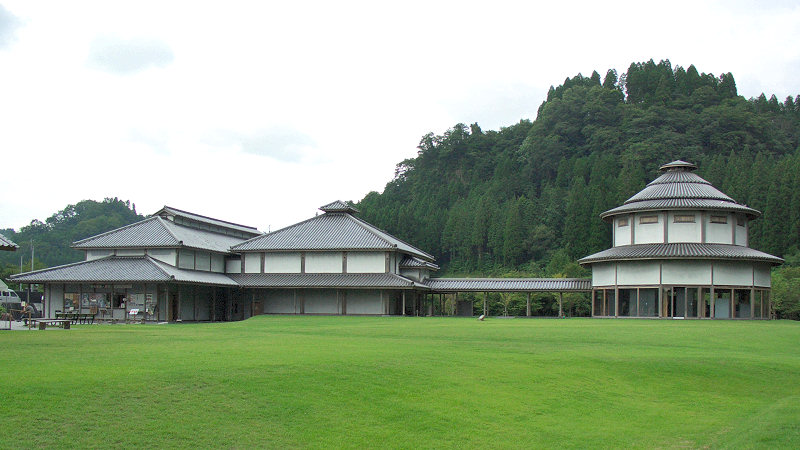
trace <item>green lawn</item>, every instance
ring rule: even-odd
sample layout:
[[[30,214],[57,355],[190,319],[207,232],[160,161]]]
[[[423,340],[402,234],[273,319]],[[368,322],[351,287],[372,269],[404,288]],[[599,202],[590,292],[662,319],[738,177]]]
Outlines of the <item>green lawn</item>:
[[[4,431],[0,447],[134,447],[588,447],[727,447],[800,448],[800,323],[781,321],[682,321],[571,319],[488,319],[369,317],[260,317],[237,323],[165,325],[84,325],[71,330],[0,332],[0,427]]]

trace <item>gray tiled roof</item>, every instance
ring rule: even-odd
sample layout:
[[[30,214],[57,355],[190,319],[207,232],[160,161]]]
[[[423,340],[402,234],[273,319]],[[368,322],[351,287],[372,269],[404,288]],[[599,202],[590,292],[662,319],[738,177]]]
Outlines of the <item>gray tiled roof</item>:
[[[223,253],[228,253],[231,246],[241,243],[243,239],[175,224],[158,216],[154,216],[139,222],[75,242],[72,247],[79,249],[106,248],[116,248],[167,247],[171,248],[184,247]]]
[[[233,247],[231,251],[238,252],[258,251],[303,250],[397,250],[429,260],[434,260],[432,256],[347,213],[328,212],[321,215],[276,231],[251,239]]]
[[[5,235],[0,234],[0,250],[13,251],[17,250],[19,246],[12,241],[4,236]]]
[[[355,213],[359,212],[357,209],[347,202],[337,200],[333,202],[323,206],[318,209],[327,212],[344,212]]]
[[[503,278],[488,279],[476,278],[430,278],[426,282],[432,291],[447,292],[552,292],[564,292],[591,291],[591,279],[561,278],[550,278],[546,279],[536,278],[519,279]]]
[[[225,228],[228,228],[252,235],[262,234],[257,228],[225,221],[193,213],[168,206],[164,206],[164,207],[153,215],[156,216],[163,214],[184,217],[194,221],[201,222]]]
[[[607,211],[601,214],[601,218],[605,218],[626,212],[656,210],[714,210],[740,212],[748,215],[752,217],[758,217],[761,213],[756,210],[740,204],[732,202],[718,200],[696,199],[662,199],[660,200],[653,200],[643,201],[625,204]]]
[[[426,290],[426,286],[395,274],[385,273],[366,274],[362,273],[354,274],[330,273],[296,274],[271,274],[258,273],[254,274],[230,274],[229,276],[243,287],[288,288],[398,288],[403,289],[422,288]]]
[[[406,256],[400,263],[400,268],[427,268],[433,270],[438,270],[439,266],[433,263],[421,259],[416,257],[412,257]]]
[[[640,244],[614,247],[585,257],[577,261],[581,264],[593,263],[606,261],[654,259],[709,259],[762,261],[780,265],[784,260],[768,254],[748,247],[726,244],[676,243],[658,244]]]
[[[74,282],[100,282],[105,283],[128,282],[167,282],[171,281],[224,286],[237,286],[235,282],[225,274],[180,269],[146,256],[138,257],[110,257],[70,264],[16,275],[9,278],[17,282],[29,283]]]
[[[600,217],[610,221],[612,216],[623,213],[639,211],[649,211],[663,209],[702,209],[731,211],[744,213],[751,218],[756,218],[761,214],[756,210],[740,204],[713,186],[708,181],[693,173],[697,167],[693,164],[678,160],[661,166],[661,170],[665,172],[650,183],[642,190],[625,201],[623,205],[604,212]]]

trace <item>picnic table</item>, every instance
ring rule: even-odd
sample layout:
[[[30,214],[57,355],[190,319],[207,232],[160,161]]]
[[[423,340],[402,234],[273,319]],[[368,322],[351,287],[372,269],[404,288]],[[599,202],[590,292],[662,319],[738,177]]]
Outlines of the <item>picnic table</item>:
[[[33,323],[38,325],[39,330],[45,330],[48,324],[52,325],[56,325],[64,328],[65,329],[70,329],[71,319],[47,318],[34,318],[29,320]]]
[[[56,319],[68,319],[74,324],[87,324],[93,324],[96,314],[92,314],[71,312],[55,312]]]

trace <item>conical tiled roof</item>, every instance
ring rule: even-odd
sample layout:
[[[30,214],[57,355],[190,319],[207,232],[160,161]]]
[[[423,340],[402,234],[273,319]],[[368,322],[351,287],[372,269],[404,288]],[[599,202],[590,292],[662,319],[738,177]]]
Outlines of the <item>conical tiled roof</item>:
[[[662,210],[683,210],[690,209],[735,211],[748,215],[751,219],[760,216],[760,212],[739,203],[713,186],[708,181],[693,173],[697,165],[678,160],[661,166],[660,170],[665,172],[649,184],[642,190],[625,201],[622,206],[612,209],[601,214],[601,218],[608,219],[614,215],[639,211]]]

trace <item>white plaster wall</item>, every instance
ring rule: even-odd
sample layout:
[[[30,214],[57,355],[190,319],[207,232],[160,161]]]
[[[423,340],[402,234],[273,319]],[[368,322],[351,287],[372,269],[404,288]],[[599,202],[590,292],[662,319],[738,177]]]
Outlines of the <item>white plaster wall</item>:
[[[711,261],[694,261],[686,260],[684,261],[664,261],[662,264],[662,284],[688,285],[711,285]]]
[[[202,252],[198,251],[196,254],[195,265],[196,270],[210,271],[211,257],[210,253],[206,252]]]
[[[148,249],[147,254],[153,258],[173,266],[176,266],[177,255],[177,251],[173,249]]]
[[[733,244],[732,239],[731,220],[735,220],[735,219],[725,214],[713,214],[716,215],[724,215],[728,217],[728,223],[723,224],[713,223],[710,222],[710,218],[711,214],[706,214],[706,243],[712,243]]]
[[[146,250],[142,249],[116,249],[116,255],[119,256],[144,256]]]
[[[752,286],[753,281],[753,270],[752,263],[748,262],[720,261],[714,262],[714,285]]]
[[[265,273],[300,273],[301,269],[301,254],[298,252],[289,252],[285,253],[266,253],[265,260]]]
[[[407,278],[418,281],[420,280],[420,271],[417,269],[401,269],[400,271],[400,275]]]
[[[628,226],[618,227],[619,218],[616,218],[613,224],[614,230],[614,246],[631,245],[631,227],[630,222],[631,218],[627,216],[624,217],[628,217],[629,222]]]
[[[615,263],[599,263],[592,265],[592,286],[607,286],[615,284]]]
[[[347,273],[385,273],[385,252],[347,252]]]
[[[735,235],[735,245],[748,246],[747,237],[747,226],[742,226],[736,225],[735,230],[736,230]]]
[[[369,314],[376,315],[383,314],[383,306],[380,291],[376,290],[348,290],[346,296],[346,314]]]
[[[260,300],[262,301],[264,313],[275,314],[290,314],[299,313],[299,305],[293,290],[266,290],[260,296]]]
[[[261,253],[243,253],[244,263],[244,267],[245,273],[261,273]]]
[[[308,314],[338,314],[339,312],[337,294],[336,290],[324,289],[322,290],[310,289],[305,291],[304,312]]]
[[[184,250],[179,250],[179,256],[178,267],[185,269],[194,269],[194,260],[195,258],[194,251]]]
[[[48,296],[46,300],[47,308],[47,317],[55,317],[55,310],[63,311],[64,301],[64,290],[62,284],[49,284],[48,286],[49,288],[47,292]]]
[[[241,273],[241,260],[239,259],[230,259],[225,262],[225,273]]]
[[[211,254],[211,261],[210,259],[211,267],[211,272],[223,273],[225,270],[225,263],[224,256],[220,254]]]
[[[618,285],[640,285],[659,284],[659,273],[660,271],[659,262],[655,261],[637,261],[635,262],[621,262],[617,263],[617,281]]]
[[[86,260],[88,261],[97,259],[109,256],[113,253],[113,250],[87,250],[86,253]]]
[[[658,217],[658,223],[644,224],[640,224],[639,221],[641,216],[650,216],[654,214],[643,213],[634,215],[632,220],[634,228],[634,244],[658,243],[662,243],[664,236],[664,218],[663,214],[655,214]]]
[[[767,264],[760,264],[756,263],[754,266],[754,282],[755,286],[764,287],[771,287],[771,266]]]
[[[305,273],[342,273],[342,252],[307,252],[305,258]]]
[[[666,226],[667,225],[668,230],[667,241],[671,243],[701,242],[702,235],[700,214],[697,212],[685,211],[680,211],[676,212],[669,212]],[[694,214],[695,218],[695,223],[674,223],[674,217],[676,214],[681,215],[685,215]]]

